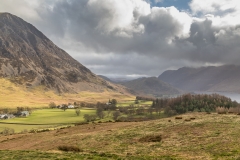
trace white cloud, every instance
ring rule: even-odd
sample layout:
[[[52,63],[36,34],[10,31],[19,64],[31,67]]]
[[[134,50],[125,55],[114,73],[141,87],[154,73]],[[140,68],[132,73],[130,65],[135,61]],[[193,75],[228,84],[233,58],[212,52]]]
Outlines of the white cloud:
[[[156,4],[157,3],[161,3],[165,0],[154,0]]]
[[[223,12],[233,10],[237,10],[239,7],[239,1],[237,0],[209,0],[205,1],[193,0],[190,2],[190,6],[194,14],[195,13],[203,13],[205,14],[210,13],[221,14]]]
[[[240,23],[240,5],[239,0],[210,0],[206,1],[192,0],[190,4],[193,14],[202,14],[208,18],[209,19],[213,21],[213,25],[216,26],[227,26],[232,25],[230,26],[239,25]]]
[[[169,68],[177,68],[185,65],[192,66],[227,64],[240,64],[239,53],[240,30],[238,29],[240,24],[240,5],[237,0],[210,0],[206,1],[192,0],[190,4],[192,13],[178,10],[176,7],[151,7],[150,1],[144,0],[40,0],[1,0],[0,12],[10,12],[20,17],[33,24],[62,48],[66,50],[75,58],[97,73],[113,75],[117,74],[122,75],[156,75]],[[162,0],[156,0],[157,3]]]
[[[108,34],[114,31],[116,35],[121,36],[132,36],[132,32],[142,32],[143,28],[142,25],[137,23],[138,20],[140,16],[144,16],[150,14],[150,5],[146,2],[142,0],[123,0],[119,1],[113,0],[89,0],[87,4],[88,9],[92,15],[92,16],[97,17],[99,17],[99,21],[97,21],[97,24],[96,29],[101,32]]]
[[[13,0],[1,0],[0,8],[0,12],[11,12],[11,13],[16,15],[20,17],[22,17],[26,20],[30,21],[39,20],[40,18],[37,12],[36,13],[36,9],[39,5],[38,1],[36,0],[23,0],[19,1]]]

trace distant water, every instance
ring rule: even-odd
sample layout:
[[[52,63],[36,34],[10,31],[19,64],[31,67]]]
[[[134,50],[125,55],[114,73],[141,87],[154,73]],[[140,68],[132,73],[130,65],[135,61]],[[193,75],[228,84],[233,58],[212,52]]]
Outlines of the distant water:
[[[231,98],[231,100],[233,100],[234,102],[234,100],[238,102],[239,104],[240,102],[240,94],[239,93],[235,93],[223,92],[195,92],[193,93],[200,94],[214,94],[214,93],[225,96],[229,98]]]

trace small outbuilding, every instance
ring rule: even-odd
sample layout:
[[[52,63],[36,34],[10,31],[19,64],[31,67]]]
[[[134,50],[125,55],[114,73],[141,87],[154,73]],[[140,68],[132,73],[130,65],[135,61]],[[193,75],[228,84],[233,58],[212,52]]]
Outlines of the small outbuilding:
[[[70,105],[69,104],[68,109],[74,109],[76,107],[74,105]]]
[[[21,111],[21,116],[24,117],[28,117],[29,116],[29,112],[27,111]]]
[[[8,119],[7,115],[5,114],[1,114],[0,117],[0,119]]]

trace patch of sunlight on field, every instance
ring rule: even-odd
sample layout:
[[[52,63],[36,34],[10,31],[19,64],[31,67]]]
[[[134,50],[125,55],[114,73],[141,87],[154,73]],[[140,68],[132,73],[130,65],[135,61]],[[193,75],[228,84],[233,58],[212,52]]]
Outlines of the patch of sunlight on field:
[[[8,80],[6,79],[0,78],[0,108],[15,108],[20,106],[23,107],[30,107],[37,108],[48,107],[49,102],[54,102],[57,104],[69,103],[78,102],[94,103],[101,102],[108,102],[109,99],[125,100],[129,100],[134,98],[134,96],[125,95],[120,93],[105,91],[101,93],[85,92],[81,92],[77,94],[58,94],[53,91],[45,91],[43,87],[41,86],[30,89],[14,84]]]
[[[119,107],[126,107],[131,105],[137,105],[141,106],[148,105],[148,106],[152,105],[152,101],[145,101],[141,100],[137,101],[140,103],[136,104],[135,101],[136,100],[123,100],[125,101],[121,101],[116,105]]]
[[[80,109],[81,112],[79,116],[77,116],[74,109],[68,109],[65,111],[64,111],[60,109],[40,109],[42,110],[37,110],[35,111],[29,116],[25,118],[17,118],[6,120],[4,120],[4,122],[13,123],[17,123],[36,124],[46,124],[46,125],[66,123],[75,123],[80,121],[84,121],[83,116],[85,114],[95,114],[96,111],[94,110]]]
[[[25,129],[40,128],[46,128],[59,125],[66,124],[76,123],[84,121],[84,117],[83,119],[84,114],[95,114],[96,112],[95,110],[91,109],[80,109],[81,112],[79,116],[77,116],[74,109],[68,109],[64,111],[60,109],[40,109],[42,110],[37,110],[35,111],[29,116],[25,118],[17,118],[5,120],[0,121],[0,122],[9,123],[17,123],[15,124],[6,124],[0,123],[0,131],[7,127],[8,128],[12,128],[17,132],[19,132]]]

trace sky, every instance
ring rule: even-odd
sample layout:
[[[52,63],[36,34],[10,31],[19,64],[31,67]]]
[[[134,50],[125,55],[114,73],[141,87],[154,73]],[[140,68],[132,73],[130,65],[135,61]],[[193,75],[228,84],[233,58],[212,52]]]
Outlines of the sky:
[[[20,17],[26,21],[32,24],[41,31],[58,46],[68,52],[71,56],[90,69],[92,72],[110,77],[128,77],[132,78],[153,76],[157,76],[166,70],[173,69],[177,69],[185,66],[189,67],[216,66],[227,64],[240,65],[240,4],[238,0],[135,0],[23,0],[19,1],[13,0],[0,0],[0,12],[8,12]]]

